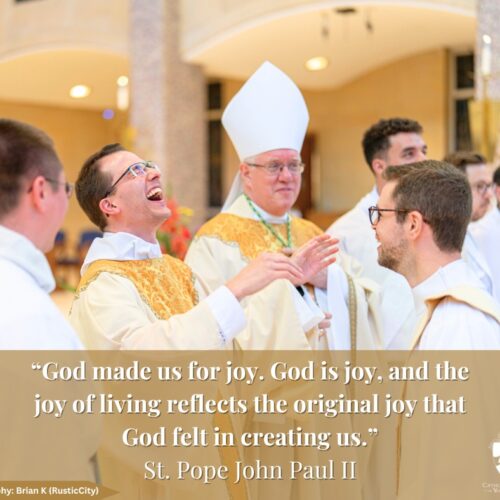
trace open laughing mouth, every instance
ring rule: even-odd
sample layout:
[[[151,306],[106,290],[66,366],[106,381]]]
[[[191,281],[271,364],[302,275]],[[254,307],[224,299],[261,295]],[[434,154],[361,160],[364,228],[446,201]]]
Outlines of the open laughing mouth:
[[[154,187],[146,193],[146,196],[148,200],[153,201],[162,201],[163,199],[163,193],[161,188],[159,187]]]

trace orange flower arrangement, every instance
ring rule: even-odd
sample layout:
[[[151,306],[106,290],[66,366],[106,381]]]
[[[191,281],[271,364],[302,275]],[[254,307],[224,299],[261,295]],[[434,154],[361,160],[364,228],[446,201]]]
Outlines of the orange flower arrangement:
[[[168,197],[167,205],[171,212],[171,216],[161,225],[157,233],[157,238],[161,246],[162,252],[184,260],[192,236],[187,226],[188,223],[193,214],[192,209],[185,207],[179,207],[175,199]]]

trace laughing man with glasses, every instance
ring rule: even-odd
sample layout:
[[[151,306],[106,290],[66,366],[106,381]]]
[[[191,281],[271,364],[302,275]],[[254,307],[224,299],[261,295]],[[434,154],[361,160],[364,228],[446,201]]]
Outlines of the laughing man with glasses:
[[[77,198],[85,213],[105,234],[94,240],[84,261],[82,275],[70,316],[71,321],[88,347],[102,349],[208,349],[231,348],[241,335],[251,338],[260,325],[248,324],[240,300],[259,291],[267,298],[252,310],[261,316],[264,330],[257,335],[273,335],[275,329],[291,335],[304,335],[297,312],[280,322],[274,321],[272,317],[276,308],[289,307],[293,302],[293,293],[297,293],[291,282],[297,285],[307,280],[310,273],[316,273],[331,261],[335,248],[330,237],[317,238],[294,260],[282,254],[264,255],[220,286],[210,289],[181,261],[169,256],[162,256],[156,236],[157,229],[170,215],[162,186],[160,169],[153,163],[144,160],[117,144],[105,147],[90,157],[83,165],[76,184]],[[309,320],[320,321],[310,315]]]

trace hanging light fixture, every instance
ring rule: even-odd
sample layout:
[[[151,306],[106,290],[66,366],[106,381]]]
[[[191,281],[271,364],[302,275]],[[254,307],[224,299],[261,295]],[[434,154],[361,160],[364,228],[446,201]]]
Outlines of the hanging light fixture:
[[[318,55],[320,56],[315,56],[309,59],[305,62],[305,67],[310,71],[320,71],[326,68],[329,64],[329,60],[324,56]],[[329,39],[330,33],[330,22],[328,12],[323,12],[321,20],[320,35],[322,42],[326,46]]]

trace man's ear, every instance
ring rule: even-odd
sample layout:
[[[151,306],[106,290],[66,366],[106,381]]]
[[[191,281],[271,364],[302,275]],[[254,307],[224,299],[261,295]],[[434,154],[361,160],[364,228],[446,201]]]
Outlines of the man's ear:
[[[44,213],[46,209],[47,193],[47,189],[51,189],[46,180],[43,176],[39,175],[32,181],[31,185],[28,190],[29,195],[30,194],[32,202],[36,210],[40,212]]]
[[[244,185],[248,187],[248,186],[250,179],[250,173],[251,167],[250,167],[245,163],[240,163],[240,164],[239,168],[242,181]]]
[[[99,207],[106,217],[108,217],[111,215],[119,213],[120,209],[109,200],[109,198],[103,198],[99,203]]]
[[[386,161],[380,158],[374,158],[372,161],[372,168],[374,173],[377,177],[381,176],[383,172],[387,166]]]
[[[425,223],[424,222],[422,214],[415,210],[414,211],[410,211],[407,215],[405,223],[408,235],[409,238],[413,240],[417,239],[421,234]]]

